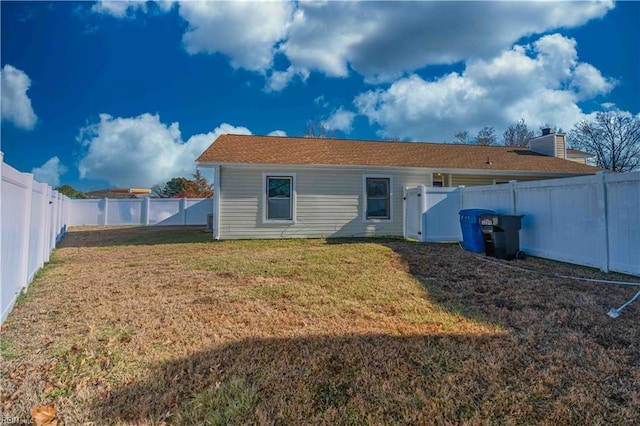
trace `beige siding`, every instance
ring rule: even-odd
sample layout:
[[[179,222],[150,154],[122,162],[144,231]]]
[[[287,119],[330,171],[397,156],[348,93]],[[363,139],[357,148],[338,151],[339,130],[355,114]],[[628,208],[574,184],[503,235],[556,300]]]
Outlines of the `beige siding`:
[[[556,144],[556,157],[564,159],[566,159],[566,150],[565,135],[563,134],[556,134],[556,140],[555,138]]]
[[[423,169],[391,171],[368,169],[328,170],[324,169],[280,167],[269,169],[245,167],[231,167],[223,166],[221,171],[220,186],[220,224],[219,239],[339,237],[386,235],[403,236],[403,188],[429,183],[429,174]],[[263,172],[279,172],[296,173],[297,209],[297,219],[295,224],[262,224],[262,184]],[[393,180],[392,207],[392,222],[363,223],[363,178],[364,174],[391,175]]]
[[[587,159],[582,157],[567,157],[567,160],[582,164],[587,164]]]

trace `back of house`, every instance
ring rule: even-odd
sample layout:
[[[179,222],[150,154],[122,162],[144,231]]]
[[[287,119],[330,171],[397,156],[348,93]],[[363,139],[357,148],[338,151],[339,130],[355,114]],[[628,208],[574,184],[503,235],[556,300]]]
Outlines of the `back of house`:
[[[567,160],[563,133],[548,133],[533,140],[530,148],[432,143],[382,142],[336,139],[241,135],[222,135],[207,148],[197,160],[198,166],[214,168],[214,238],[219,239],[350,237],[367,236],[403,236],[403,195],[406,188],[419,186],[453,188],[461,186],[488,185],[519,181],[540,180],[594,174],[602,169]]]

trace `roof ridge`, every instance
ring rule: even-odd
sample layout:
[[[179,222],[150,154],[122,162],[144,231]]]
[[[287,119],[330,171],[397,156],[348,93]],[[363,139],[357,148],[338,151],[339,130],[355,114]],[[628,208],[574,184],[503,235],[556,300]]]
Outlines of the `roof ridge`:
[[[500,148],[502,149],[506,148],[528,150],[528,147],[521,147],[502,145],[488,145],[466,144],[451,142],[418,141],[393,141],[385,140],[363,139],[333,138],[318,138],[302,136],[259,135],[251,134],[252,135],[236,134],[222,134],[220,137],[224,136],[246,138],[264,138],[285,139],[311,141],[330,141],[339,142],[362,143],[378,143],[394,145],[398,144],[408,144],[439,145],[451,147],[451,146],[468,147]]]

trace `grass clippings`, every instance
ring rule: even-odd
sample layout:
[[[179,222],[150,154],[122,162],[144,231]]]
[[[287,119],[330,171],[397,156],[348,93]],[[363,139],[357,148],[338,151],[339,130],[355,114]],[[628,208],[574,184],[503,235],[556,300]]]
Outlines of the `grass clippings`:
[[[71,228],[49,263],[11,314],[2,329],[1,399],[3,419],[28,419],[32,409],[46,405],[56,407],[56,418],[68,425],[323,424],[640,424],[640,342],[637,304],[631,305],[615,320],[605,314],[632,297],[637,288],[556,279],[552,273],[624,281],[632,278],[534,258],[516,262],[489,262],[452,244],[421,244],[398,240],[295,240],[214,242],[200,227]],[[544,273],[530,273],[502,266],[513,265]]]

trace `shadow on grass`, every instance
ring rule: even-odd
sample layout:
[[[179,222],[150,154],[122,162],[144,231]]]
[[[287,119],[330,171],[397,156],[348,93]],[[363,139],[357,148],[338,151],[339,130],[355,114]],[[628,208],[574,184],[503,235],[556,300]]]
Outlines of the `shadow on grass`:
[[[175,424],[299,424],[303,423],[360,424],[387,422],[410,423],[431,418],[439,406],[441,418],[463,418],[484,403],[491,404],[500,388],[508,383],[513,372],[501,371],[500,364],[490,367],[497,376],[489,378],[493,383],[480,378],[486,375],[488,369],[477,364],[478,372],[465,363],[478,351],[490,353],[494,347],[511,344],[509,336],[422,336],[400,337],[385,335],[365,335],[337,337],[327,336],[292,338],[250,339],[228,344],[152,367],[150,376],[145,380],[115,388],[107,399],[98,402],[95,408],[97,424],[107,421],[132,423],[166,419]],[[514,367],[526,366],[513,355],[508,362]],[[203,396],[210,401],[217,401],[204,410]],[[459,376],[463,381],[451,389],[453,378]]]
[[[545,346],[543,339],[527,342],[507,333],[492,335],[441,335],[404,337],[379,335],[247,339],[150,367],[148,377],[141,381],[114,387],[108,397],[97,402],[94,411],[96,424],[158,422],[167,421],[171,424],[432,424],[541,422],[589,424],[607,422],[631,424],[639,420],[638,392],[632,379],[612,378],[607,368],[596,369],[589,365],[589,348],[572,345]]]
[[[147,245],[172,244],[213,242],[212,233],[206,231],[204,226],[132,226],[128,227],[105,227],[101,228],[91,227],[75,227],[70,229],[60,243],[59,247],[106,247],[110,246]]]

